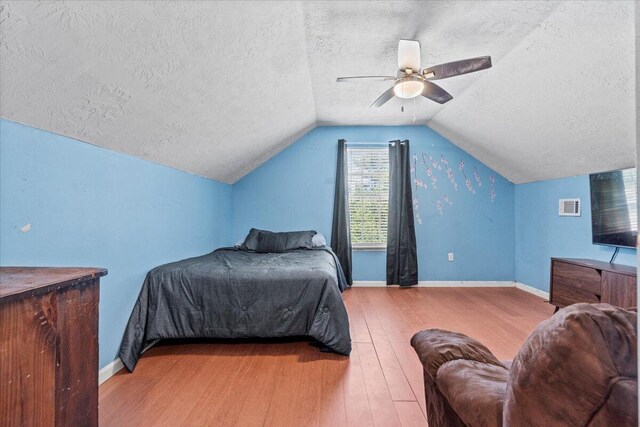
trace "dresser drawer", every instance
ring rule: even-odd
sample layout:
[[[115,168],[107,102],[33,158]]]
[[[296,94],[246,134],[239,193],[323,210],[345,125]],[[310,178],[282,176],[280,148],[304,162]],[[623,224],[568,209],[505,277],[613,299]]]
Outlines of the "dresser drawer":
[[[573,286],[559,283],[554,283],[551,298],[551,303],[558,307],[563,307],[574,304],[578,302],[591,303],[596,303],[600,302],[600,296],[596,293]]]
[[[558,261],[554,261],[552,265],[552,281],[554,285],[554,296],[558,288],[574,288],[576,292],[597,295],[598,297],[601,293],[601,276],[597,270],[592,268],[582,266]],[[563,294],[571,289],[564,289]],[[598,302],[596,301],[587,301],[581,300],[584,302]]]

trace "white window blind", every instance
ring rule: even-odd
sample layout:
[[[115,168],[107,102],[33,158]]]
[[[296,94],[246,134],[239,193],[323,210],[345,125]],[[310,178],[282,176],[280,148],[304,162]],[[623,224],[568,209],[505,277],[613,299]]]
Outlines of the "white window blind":
[[[377,148],[351,147],[347,149],[350,223],[352,246],[356,248],[385,248],[387,237],[388,202],[389,184],[389,166],[388,147]]]

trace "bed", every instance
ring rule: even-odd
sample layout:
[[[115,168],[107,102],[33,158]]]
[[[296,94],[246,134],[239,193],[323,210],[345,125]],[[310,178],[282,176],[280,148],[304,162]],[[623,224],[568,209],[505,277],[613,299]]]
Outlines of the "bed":
[[[209,254],[164,265],[151,270],[147,275],[125,331],[119,355],[125,367],[132,372],[144,349],[159,339],[176,338],[252,338],[310,336],[336,353],[349,356],[351,349],[348,318],[341,292],[348,286],[336,255],[328,248],[297,249],[279,253],[262,253],[240,248],[222,248]]]

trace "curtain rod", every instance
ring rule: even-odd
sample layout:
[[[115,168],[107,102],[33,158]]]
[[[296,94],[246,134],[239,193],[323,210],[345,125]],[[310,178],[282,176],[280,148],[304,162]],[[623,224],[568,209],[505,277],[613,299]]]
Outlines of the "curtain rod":
[[[346,142],[346,145],[390,145],[394,144],[398,142],[402,143],[405,141],[392,141],[388,142]]]

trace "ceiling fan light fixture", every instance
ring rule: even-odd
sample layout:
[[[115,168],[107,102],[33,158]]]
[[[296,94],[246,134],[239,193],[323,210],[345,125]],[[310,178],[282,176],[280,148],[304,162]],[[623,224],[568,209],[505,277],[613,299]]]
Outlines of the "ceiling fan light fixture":
[[[393,91],[396,96],[401,98],[406,99],[414,98],[422,94],[424,88],[424,84],[421,78],[414,76],[408,76],[397,80],[394,86]]]

